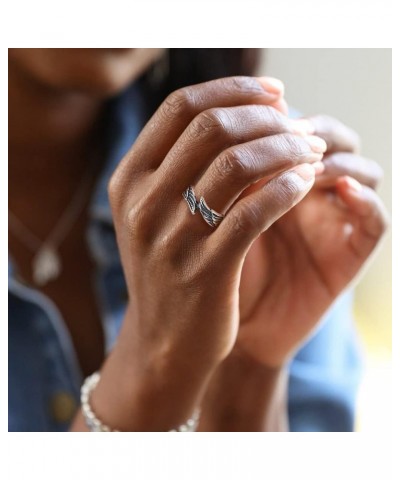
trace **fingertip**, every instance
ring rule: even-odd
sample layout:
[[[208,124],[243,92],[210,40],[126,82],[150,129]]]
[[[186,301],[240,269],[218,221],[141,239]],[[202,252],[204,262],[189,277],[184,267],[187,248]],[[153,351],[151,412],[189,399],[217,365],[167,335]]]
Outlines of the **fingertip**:
[[[357,195],[361,193],[363,189],[363,187],[360,182],[359,182],[354,178],[346,175],[338,178],[336,184],[339,188],[344,189],[348,192],[354,195]]]
[[[356,192],[358,193],[362,191],[362,185],[355,179],[351,177],[347,176],[345,178],[347,185],[348,189],[352,191],[352,192]]]
[[[298,165],[291,170],[291,171],[296,173],[299,176],[306,182],[310,182],[315,180],[316,170],[312,164],[304,163],[299,165]]]
[[[281,95],[283,96],[285,88],[283,82],[277,78],[264,76],[266,77],[259,77],[257,78],[258,80],[265,90],[269,92],[269,93]]]
[[[327,146],[326,141],[322,138],[318,136],[314,135],[308,135],[304,137],[304,139],[308,144],[313,152],[322,154],[326,152],[327,150]]]
[[[319,161],[312,164],[312,165],[315,171],[315,173],[317,176],[321,175],[324,171],[325,170],[325,166],[323,162],[321,161]]]
[[[288,105],[285,99],[284,98],[280,98],[270,105],[281,113],[286,116],[288,115],[289,109]]]
[[[337,179],[336,186],[337,193],[346,206],[353,212],[358,215],[364,216],[369,214],[371,209],[371,198],[368,193],[368,189],[352,177],[348,176],[344,176]]]
[[[315,128],[311,122],[307,119],[305,118],[301,118],[299,119],[293,119],[290,121],[292,129],[293,132],[304,137],[315,134]]]

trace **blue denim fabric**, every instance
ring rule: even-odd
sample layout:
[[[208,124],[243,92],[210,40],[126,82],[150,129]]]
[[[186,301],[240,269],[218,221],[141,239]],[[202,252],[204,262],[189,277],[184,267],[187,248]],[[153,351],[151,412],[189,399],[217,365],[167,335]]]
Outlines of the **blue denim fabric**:
[[[52,412],[51,401],[58,392],[67,393],[79,405],[79,390],[83,379],[69,333],[57,308],[52,301],[36,290],[17,281],[10,258],[9,268],[9,431],[68,431],[70,421],[57,419]],[[360,358],[358,345],[351,318],[351,294],[345,294],[336,304],[327,315],[319,329],[298,353],[290,365],[289,406],[290,427],[292,431],[351,431],[353,427],[355,397],[360,375]],[[91,202],[88,241],[97,269],[96,282],[97,295],[105,334],[107,352],[111,348],[118,334],[127,301],[127,293],[114,234],[111,213],[107,195],[107,183],[117,164],[136,138],[144,123],[144,110],[139,90],[134,87],[129,89],[114,102],[110,124],[108,160]]]

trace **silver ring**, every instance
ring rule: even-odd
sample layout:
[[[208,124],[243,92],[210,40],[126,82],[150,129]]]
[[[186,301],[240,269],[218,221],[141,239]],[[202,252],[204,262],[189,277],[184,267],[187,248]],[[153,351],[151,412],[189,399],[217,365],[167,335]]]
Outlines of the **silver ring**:
[[[205,200],[202,196],[199,202],[197,202],[193,187],[189,186],[182,195],[189,207],[190,211],[193,215],[196,213],[196,210],[199,210],[201,215],[208,225],[212,227],[217,227],[220,223],[224,217],[224,215],[217,212],[209,207],[205,201]]]

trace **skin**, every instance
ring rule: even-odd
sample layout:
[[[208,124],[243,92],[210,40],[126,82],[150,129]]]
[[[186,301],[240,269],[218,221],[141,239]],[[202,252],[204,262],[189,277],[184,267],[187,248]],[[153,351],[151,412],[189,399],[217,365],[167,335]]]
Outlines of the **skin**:
[[[104,101],[127,86],[137,74],[147,69],[161,53],[158,49],[116,51],[112,50],[58,49],[9,49],[9,208],[26,226],[40,238],[45,238],[65,208],[77,188],[81,178],[88,170],[88,157],[94,161],[92,189],[101,170],[103,160],[101,154],[102,144],[98,142],[102,136],[101,125]],[[90,195],[89,191],[85,208],[61,246],[63,273],[56,282],[51,282],[41,289],[59,308],[71,334],[83,374],[87,375],[100,367],[104,359],[103,331],[92,284],[94,266],[87,248],[86,239],[87,216],[86,212]],[[33,254],[9,231],[9,249],[18,268],[19,275],[24,281],[31,282],[31,265]],[[119,72],[124,71],[124,75],[116,74],[115,66]]]
[[[186,421],[196,406],[203,403],[201,430],[277,430],[286,428],[286,363],[312,331],[334,299],[357,274],[385,230],[386,214],[373,188],[381,172],[375,164],[353,154],[355,134],[327,116],[299,122],[288,121],[281,87],[268,79],[240,78],[213,81],[175,92],[160,106],[115,172],[108,188],[120,253],[129,292],[129,304],[117,344],[101,368],[101,379],[91,398],[92,407],[102,421],[120,430],[168,430]],[[133,52],[80,53],[89,63],[90,75],[77,73],[74,52],[57,52],[58,71],[52,72],[54,52],[36,51],[31,60],[28,52],[10,51],[10,108],[12,120],[10,124],[10,164],[24,171],[29,153],[48,150],[49,142],[54,146],[47,159],[42,154],[41,186],[46,172],[48,182],[60,182],[54,163],[71,170],[70,177],[80,178],[85,152],[93,150],[103,100],[132,81],[140,70],[137,65],[127,74]],[[208,226],[198,213],[192,216],[181,196],[187,185],[193,185],[198,199],[202,194],[214,209],[227,214],[217,230]],[[29,124],[35,117],[34,105],[47,107],[48,117],[62,118],[62,122],[48,122],[53,134],[47,134],[46,125],[33,126],[43,135],[30,135]],[[36,214],[38,236],[45,236],[52,212],[46,222]],[[17,124],[27,103],[19,101],[21,93],[30,99],[29,118]],[[143,72],[160,52],[141,53]],[[71,429],[86,430],[80,412]],[[25,220],[28,199],[18,207],[18,217]],[[14,255],[28,272],[29,257]],[[87,331],[87,320],[68,313]],[[93,294],[87,290],[82,295],[93,307]],[[69,292],[69,282],[59,283],[59,291]],[[20,177],[15,173],[9,183],[17,186]],[[10,198],[10,209],[17,208],[17,200]],[[320,163],[326,149],[324,174]],[[349,175],[362,181],[361,189]],[[95,67],[97,79],[90,84]],[[340,196],[341,205],[331,201]],[[72,167],[70,158],[79,158]],[[80,233],[86,225],[82,219]],[[73,322],[66,320],[71,331]]]
[[[242,327],[238,344],[261,363],[274,367],[285,363],[316,324],[326,310],[357,274],[374,248],[385,227],[384,207],[373,190],[383,174],[377,164],[356,155],[358,148],[358,139],[354,132],[337,123],[332,118],[320,116],[311,119],[317,134],[326,137],[329,147],[324,159],[325,171],[317,180],[313,189],[307,197],[259,238],[245,264],[241,284],[241,309]],[[268,323],[264,320],[268,311],[271,319]],[[356,177],[363,182],[364,186],[355,181]]]
[[[325,116],[310,117],[316,133],[327,140],[328,150],[324,156],[325,171],[317,178],[313,188],[303,201],[276,222],[254,242],[244,264],[240,287],[240,327],[234,351],[222,365],[210,383],[203,411],[201,428],[205,430],[239,431],[244,430],[283,430],[287,424],[286,411],[278,406],[286,401],[285,383],[287,379],[286,364],[318,325],[322,316],[344,288],[355,279],[384,232],[388,221],[384,206],[374,191],[383,173],[376,163],[358,155],[359,139],[355,133],[333,118]],[[264,405],[271,401],[271,384],[275,385],[275,411],[280,412],[280,423],[267,416],[274,407],[265,410]],[[240,375],[233,383],[234,370]],[[242,366],[241,370],[236,366],[239,362]]]

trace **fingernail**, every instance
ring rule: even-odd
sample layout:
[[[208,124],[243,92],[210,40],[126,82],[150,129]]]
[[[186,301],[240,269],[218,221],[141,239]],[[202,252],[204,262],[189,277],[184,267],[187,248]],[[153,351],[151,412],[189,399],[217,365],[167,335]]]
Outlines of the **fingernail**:
[[[309,120],[305,119],[295,119],[291,121],[293,133],[305,136],[311,135],[315,133],[315,128]]]
[[[270,104],[270,106],[274,108],[284,115],[287,116],[289,111],[288,105],[286,101],[283,97],[280,96],[277,100]]]
[[[311,164],[315,171],[315,174],[318,175],[322,174],[325,169],[325,166],[323,162],[319,161],[312,164]]]
[[[315,176],[315,171],[312,165],[310,164],[305,163],[297,166],[291,171],[293,171],[299,175],[303,180],[308,181],[312,180]]]
[[[327,145],[325,141],[321,138],[317,136],[313,135],[308,135],[304,137],[304,140],[308,143],[314,153],[324,153],[327,149]]]
[[[346,177],[346,182],[348,187],[354,192],[359,193],[362,189],[362,185],[355,179],[351,177]]]
[[[260,82],[264,89],[268,91],[270,93],[283,95],[284,91],[284,86],[283,82],[278,79],[271,77],[258,77],[259,82]]]

